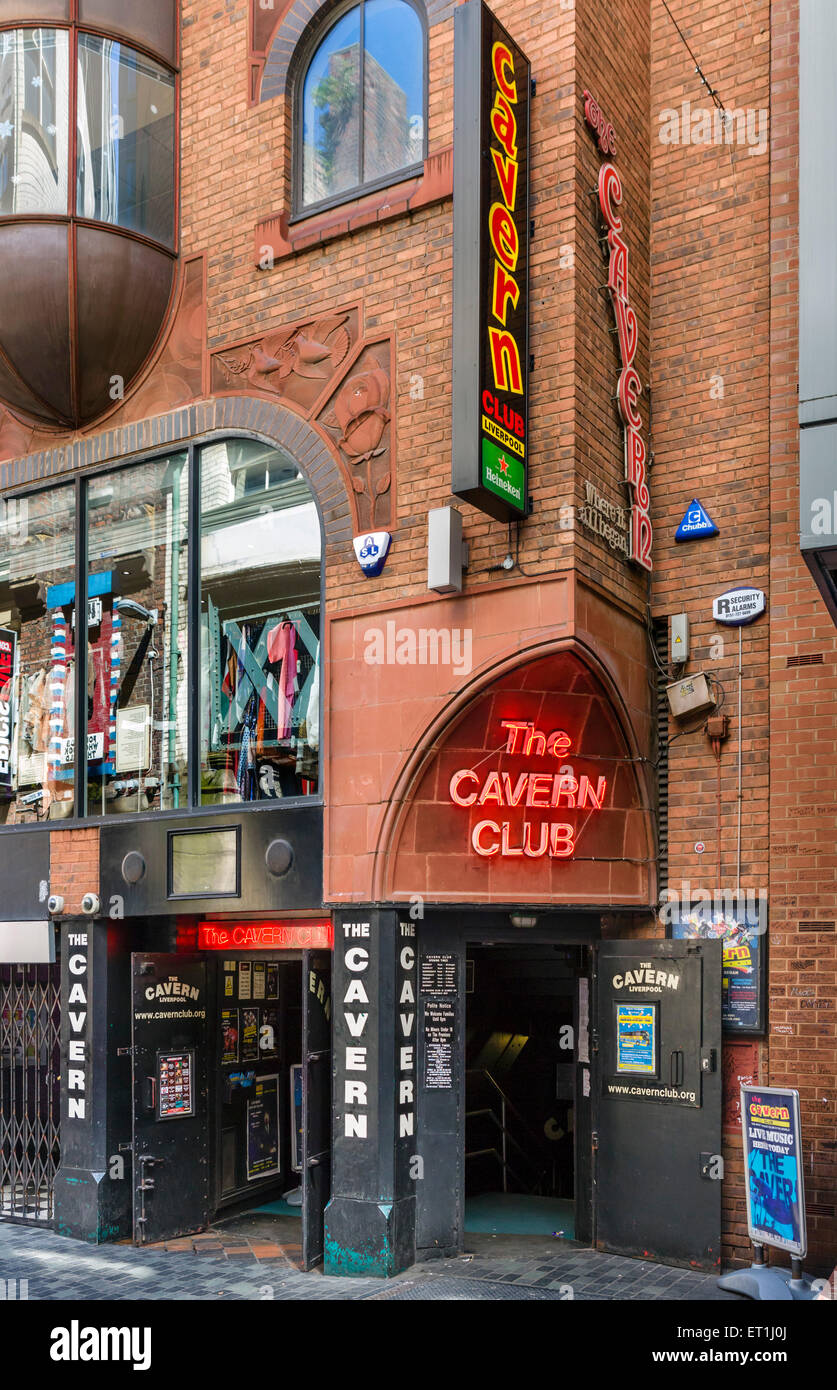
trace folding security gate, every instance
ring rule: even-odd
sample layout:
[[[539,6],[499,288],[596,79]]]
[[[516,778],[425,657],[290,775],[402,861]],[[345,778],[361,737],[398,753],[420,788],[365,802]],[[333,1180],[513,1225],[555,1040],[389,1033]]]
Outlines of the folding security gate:
[[[0,964],[0,1217],[49,1223],[52,1218],[54,1177],[59,1163],[60,966],[44,964]]]

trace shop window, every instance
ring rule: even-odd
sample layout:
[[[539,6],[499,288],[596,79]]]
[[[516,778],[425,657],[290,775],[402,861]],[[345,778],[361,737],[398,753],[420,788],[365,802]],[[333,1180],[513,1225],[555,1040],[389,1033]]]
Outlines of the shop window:
[[[69,33],[50,29],[5,30],[0,36],[0,215],[25,214],[66,214],[68,202],[69,72]]]
[[[320,599],[321,541],[318,513],[310,489],[290,459],[255,441],[241,439],[206,445],[201,451],[201,800],[204,805],[238,802],[265,802],[317,793],[319,779]]]
[[[119,226],[172,246],[174,238],[175,77],[153,60],[140,55],[117,41],[80,33],[78,44],[77,215]]]
[[[187,582],[188,454],[182,453],[95,477],[87,489],[88,613],[87,683],[87,802],[90,815],[184,808],[188,803],[187,751],[188,601]]]
[[[62,818],[73,811],[73,738],[65,716],[74,698],[74,668],[70,626],[74,609],[76,489],[66,485],[42,494],[0,501],[0,822],[10,825]]]
[[[362,0],[333,18],[306,66],[299,90],[296,213],[306,213],[422,170],[425,150],[426,94],[424,26],[417,8],[406,0]]]

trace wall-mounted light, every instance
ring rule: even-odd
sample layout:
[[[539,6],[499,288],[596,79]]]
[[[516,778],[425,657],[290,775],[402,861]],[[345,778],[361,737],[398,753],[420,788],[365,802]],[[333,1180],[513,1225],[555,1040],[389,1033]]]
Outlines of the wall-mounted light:
[[[515,913],[510,915],[511,924],[516,928],[523,929],[530,929],[537,926],[538,919],[536,915],[528,915]]]

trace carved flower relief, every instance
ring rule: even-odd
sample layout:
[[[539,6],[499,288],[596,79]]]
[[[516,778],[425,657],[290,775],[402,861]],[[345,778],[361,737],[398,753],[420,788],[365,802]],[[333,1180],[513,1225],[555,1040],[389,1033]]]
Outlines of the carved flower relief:
[[[379,500],[389,493],[391,486],[391,465],[376,465],[374,461],[388,453],[388,443],[384,441],[384,434],[392,418],[389,409],[390,383],[388,371],[382,368],[375,357],[370,357],[368,368],[348,378],[335,397],[332,411],[321,420],[327,429],[340,432],[336,444],[351,466],[351,480],[356,499],[360,529],[373,529],[382,524],[389,524],[389,505],[379,507]],[[386,510],[386,516],[379,517],[377,512]]]

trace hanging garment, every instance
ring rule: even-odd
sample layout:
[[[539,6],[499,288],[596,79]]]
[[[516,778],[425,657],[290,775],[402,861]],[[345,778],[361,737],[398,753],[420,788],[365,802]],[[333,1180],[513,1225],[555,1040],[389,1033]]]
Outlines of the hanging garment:
[[[312,677],[309,693],[308,703],[305,716],[306,732],[306,740],[309,748],[316,751],[319,746],[319,712],[320,674],[319,659],[317,658]]]
[[[291,622],[285,621],[276,625],[267,635],[267,654],[271,663],[280,665],[277,731],[277,736],[281,739],[287,738],[290,732],[298,669],[298,658],[296,640],[296,628]]]

